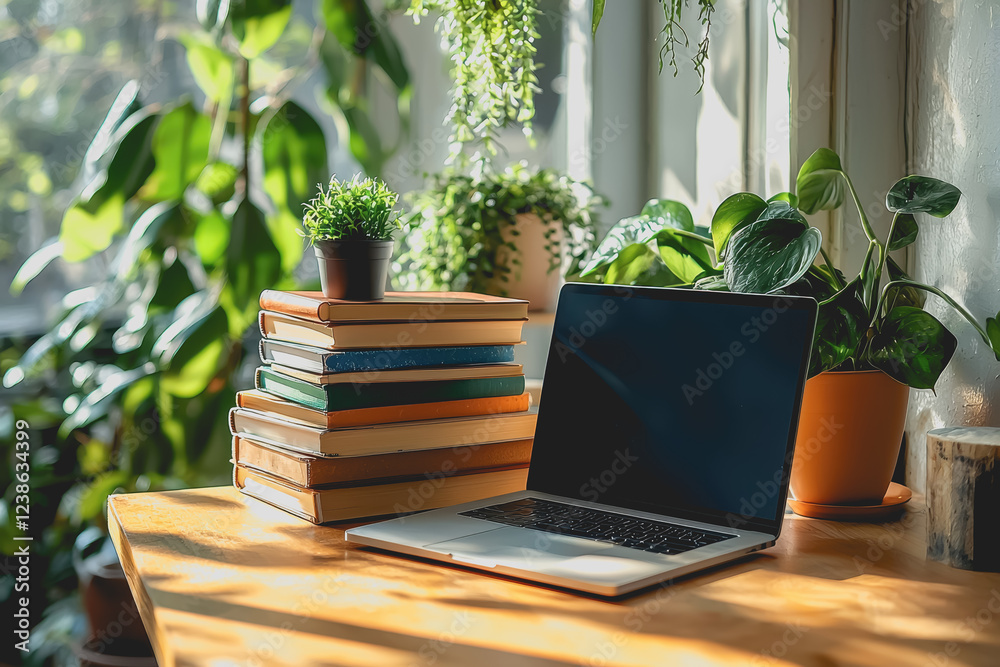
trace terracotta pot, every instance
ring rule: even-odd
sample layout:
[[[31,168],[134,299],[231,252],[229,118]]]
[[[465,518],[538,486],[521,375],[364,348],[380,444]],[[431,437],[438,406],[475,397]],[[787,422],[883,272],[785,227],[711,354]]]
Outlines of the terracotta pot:
[[[502,226],[500,231],[504,241],[513,243],[517,248],[516,253],[503,246],[497,253],[497,265],[508,265],[511,269],[506,275],[506,280],[495,279],[488,290],[494,294],[528,300],[530,311],[550,311],[554,309],[562,279],[561,266],[549,271],[551,253],[547,247],[552,242],[562,245],[564,237],[563,226],[558,223],[546,223],[534,213],[517,214],[513,223]],[[548,229],[556,230],[554,236],[550,241],[545,235]]]
[[[809,503],[835,505],[880,503],[888,487],[897,459],[903,435],[909,388],[880,371],[826,372],[809,379],[806,384],[790,481],[791,492],[795,499]]]
[[[384,298],[384,290],[394,242],[390,240],[361,240],[339,241],[315,241],[314,248],[319,265],[321,289],[324,295],[331,298],[359,301],[380,300]]]

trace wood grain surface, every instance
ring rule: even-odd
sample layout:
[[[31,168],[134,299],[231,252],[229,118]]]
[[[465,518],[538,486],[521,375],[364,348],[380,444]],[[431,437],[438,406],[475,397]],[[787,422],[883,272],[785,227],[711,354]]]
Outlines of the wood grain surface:
[[[558,665],[798,665],[822,667],[837,665],[1000,665],[1000,575],[959,570],[925,559],[925,514],[917,497],[901,520],[886,524],[839,523],[789,516],[777,546],[736,563],[618,600],[607,600],[345,544],[342,527],[313,526],[226,487],[113,496],[109,502],[109,526],[161,666],[222,667],[268,665],[292,667],[458,665],[468,667]]]

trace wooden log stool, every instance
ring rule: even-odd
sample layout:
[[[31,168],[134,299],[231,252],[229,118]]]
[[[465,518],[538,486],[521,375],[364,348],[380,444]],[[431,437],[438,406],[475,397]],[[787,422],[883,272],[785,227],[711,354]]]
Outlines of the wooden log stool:
[[[929,430],[927,437],[927,476],[926,480],[928,519],[928,558],[959,568],[980,571],[1000,571],[1000,428],[980,427],[957,427]]]

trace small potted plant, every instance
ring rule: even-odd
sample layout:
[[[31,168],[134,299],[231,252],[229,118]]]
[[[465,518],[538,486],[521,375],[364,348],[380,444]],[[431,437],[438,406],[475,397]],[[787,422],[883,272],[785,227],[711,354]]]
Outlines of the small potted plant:
[[[588,185],[549,169],[532,170],[522,162],[499,173],[485,168],[477,175],[465,175],[454,170],[437,174],[428,189],[415,195],[403,223],[408,227],[407,248],[400,258],[400,271],[397,276],[407,289],[471,291],[528,299],[532,310],[549,310],[553,306],[562,274],[572,273],[593,246],[595,221],[591,208],[604,202]]]
[[[382,180],[369,178],[362,180],[356,175],[351,181],[339,181],[334,175],[325,190],[320,184],[318,194],[304,206],[303,226],[305,235],[313,246],[318,260],[321,286],[325,296],[344,300],[365,301],[382,299],[393,248],[392,233],[399,228],[398,215],[394,209],[398,197]]]
[[[981,326],[974,316],[941,289],[912,280],[888,254],[912,244],[918,235],[917,213],[942,218],[952,213],[962,194],[952,185],[930,177],[906,176],[889,189],[885,204],[894,216],[886,238],[877,237],[837,154],[825,148],[817,150],[799,170],[795,193],[781,193],[766,201],[753,193],[738,193],[725,200],[716,210],[710,229],[693,227],[690,214],[682,204],[665,200],[650,202],[642,215],[622,220],[609,231],[582,272],[583,278],[610,283],[672,285],[743,292],[809,295],[820,301],[819,314],[792,469],[791,488],[800,506],[879,504],[889,484],[901,443],[910,388],[932,389],[954,353],[958,339],[923,307],[926,294],[936,295],[967,320],[1000,361],[1000,313]],[[870,245],[859,274],[851,280],[835,267],[822,249],[820,232],[808,224],[804,215],[841,206],[849,193],[857,206],[860,225]]]

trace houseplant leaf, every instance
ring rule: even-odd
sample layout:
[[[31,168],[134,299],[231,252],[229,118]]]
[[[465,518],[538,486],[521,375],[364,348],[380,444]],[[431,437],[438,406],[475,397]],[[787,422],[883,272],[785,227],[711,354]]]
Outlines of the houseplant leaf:
[[[934,178],[911,175],[901,179],[892,186],[886,196],[886,207],[892,212],[913,213],[924,212],[939,218],[945,217],[953,211],[961,196],[961,191],[953,185]]]
[[[242,199],[232,217],[230,241],[227,251],[227,271],[232,292],[233,305],[239,310],[247,313],[256,309],[257,300],[261,291],[271,287],[277,282],[281,274],[281,257],[267,229],[263,213],[247,199]]]
[[[995,355],[998,361],[1000,361],[1000,321],[1000,313],[999,311],[996,317],[987,318],[986,323],[986,332]]]
[[[790,192],[782,192],[770,197],[766,202],[770,203],[778,201],[783,201],[789,203],[793,207],[798,207],[798,197],[794,194]]]
[[[608,284],[658,286],[665,286],[679,283],[676,277],[670,272],[660,255],[647,245],[642,243],[634,243],[624,248],[608,268],[604,282]]]
[[[606,0],[593,0],[592,23],[592,34],[596,35],[597,30],[602,19],[605,8]]]
[[[254,59],[275,44],[283,32],[292,14],[291,0],[231,0],[230,15],[233,33],[237,40],[240,53],[247,59]]]
[[[757,219],[759,221],[781,219],[795,221],[804,225],[808,224],[803,215],[795,208],[787,202],[782,200],[778,200],[773,202],[769,202]]]
[[[720,204],[713,217],[711,224],[711,230],[716,256],[720,261],[724,256],[727,243],[732,234],[737,230],[755,221],[767,207],[767,203],[757,195],[750,193],[738,193],[729,197]]]
[[[796,194],[798,198],[798,208],[808,215],[820,210],[831,210],[840,206],[846,197],[845,181],[839,156],[832,149],[820,148],[813,153],[801,167],[796,180]]]
[[[892,235],[888,242],[888,251],[894,251],[899,250],[911,244],[916,240],[919,230],[914,216],[910,213],[900,213],[896,220]]]
[[[309,200],[317,185],[328,179],[327,150],[323,131],[311,115],[294,102],[288,101],[267,122],[261,131],[261,140],[264,168],[264,187],[279,213],[267,218],[274,241],[280,252],[283,270],[292,271],[302,258],[303,244],[299,229],[304,203]]]
[[[659,223],[663,227],[679,229],[691,232],[695,231],[693,216],[687,206],[680,202],[666,199],[650,199],[643,207],[640,212],[640,216]]]
[[[820,231],[794,220],[778,219],[755,221],[736,232],[729,241],[724,271],[724,277],[731,290],[737,292],[771,293],[784,288],[796,282],[808,271],[820,249],[822,238]]]
[[[856,277],[851,283],[827,300],[820,303],[809,373],[810,376],[837,368],[853,356],[867,328],[868,315],[861,296],[862,284]]]
[[[186,49],[186,59],[196,83],[209,100],[216,102],[231,99],[235,80],[235,74],[233,57],[228,53],[218,48],[208,39],[201,39],[193,35],[185,35],[180,38]]]
[[[676,229],[666,228],[656,234],[655,238],[658,252],[668,269],[684,283],[691,283],[713,268],[706,246],[701,242],[678,233]]]
[[[144,199],[157,201],[180,199],[188,185],[196,180],[207,164],[212,127],[210,118],[197,110],[188,102],[171,110],[160,120],[152,139],[152,150],[155,160],[155,168],[138,194]]]
[[[877,330],[870,342],[868,357],[873,365],[898,381],[917,389],[932,389],[940,375],[949,362],[957,346],[957,338],[935,318],[922,309],[906,306],[900,306],[893,309],[877,326]]]
[[[887,312],[896,306],[902,306],[904,305],[922,308],[926,301],[926,294],[922,291],[909,286],[895,286],[890,288],[893,290],[891,299],[887,301]],[[887,257],[886,266],[890,282],[901,280],[913,280],[891,257]]]
[[[377,21],[364,0],[355,0],[351,2],[340,0],[322,0],[322,14],[327,28],[337,39],[344,48],[375,63],[388,77],[397,90],[401,90],[409,86],[409,74],[404,62],[400,49],[385,23]]]
[[[615,259],[624,248],[632,244],[645,244],[650,240],[661,230],[662,226],[659,222],[642,215],[622,219],[610,229],[595,251],[589,263],[581,273],[582,278],[593,274],[615,261]]]
[[[223,25],[228,17],[230,6],[229,0],[197,0],[196,5],[196,16],[199,22],[206,31],[210,31]]]

